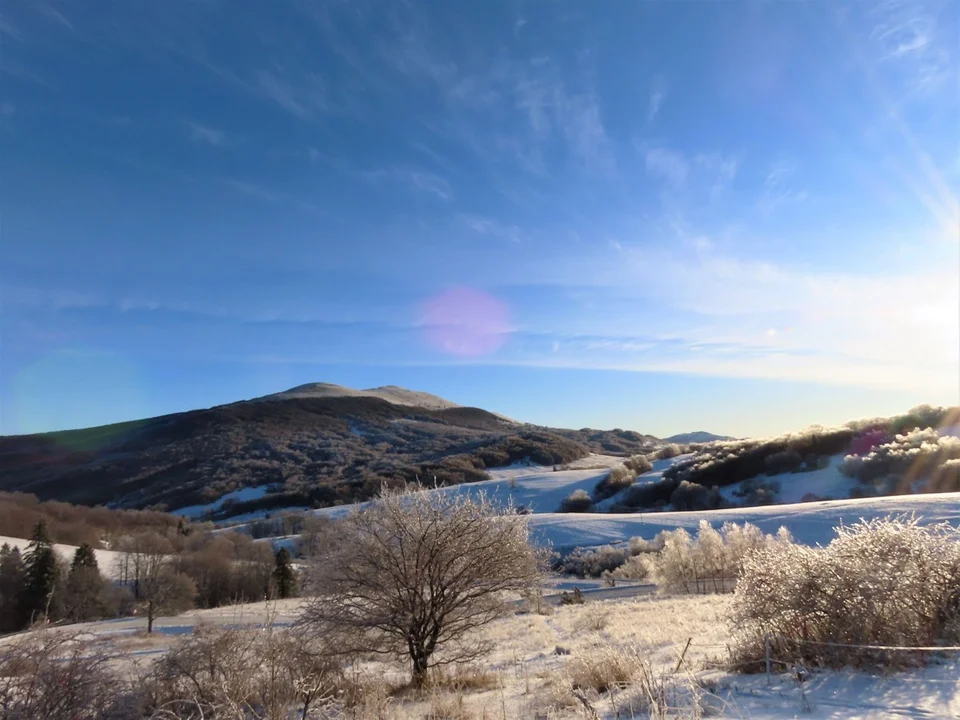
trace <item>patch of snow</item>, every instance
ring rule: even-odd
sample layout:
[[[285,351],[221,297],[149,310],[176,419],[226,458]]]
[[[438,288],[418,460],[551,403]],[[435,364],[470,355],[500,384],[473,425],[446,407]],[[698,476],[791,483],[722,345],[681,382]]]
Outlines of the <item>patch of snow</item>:
[[[210,512],[215,512],[221,508],[224,503],[228,501],[241,502],[259,499],[266,495],[268,491],[268,486],[240,488],[228,493],[210,503],[183,507],[172,511],[171,514],[192,518],[201,517]]]

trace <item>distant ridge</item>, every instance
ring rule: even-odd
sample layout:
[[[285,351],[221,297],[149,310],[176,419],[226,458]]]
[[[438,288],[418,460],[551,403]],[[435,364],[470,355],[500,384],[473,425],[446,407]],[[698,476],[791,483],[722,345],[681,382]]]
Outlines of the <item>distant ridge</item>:
[[[668,443],[688,444],[691,443],[706,443],[718,441],[727,441],[737,439],[731,436],[719,435],[704,431],[695,431],[691,432],[678,434],[662,439]]]

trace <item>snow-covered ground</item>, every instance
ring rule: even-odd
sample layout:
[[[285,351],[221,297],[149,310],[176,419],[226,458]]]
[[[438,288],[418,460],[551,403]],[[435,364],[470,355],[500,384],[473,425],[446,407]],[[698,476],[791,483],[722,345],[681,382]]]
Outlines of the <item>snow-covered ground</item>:
[[[713,595],[590,601],[583,605],[561,606],[550,615],[516,614],[491,623],[483,632],[494,648],[492,653],[471,665],[473,672],[490,679],[486,686],[463,690],[454,697],[461,710],[457,717],[523,718],[542,717],[569,719],[588,717],[579,702],[567,695],[565,704],[557,705],[576,666],[616,655],[649,668],[651,680],[680,690],[671,697],[678,717],[696,717],[689,707],[689,687],[708,688],[700,700],[709,717],[760,720],[784,720],[798,717],[819,719],[943,718],[960,716],[959,664],[950,658],[910,671],[878,674],[848,670],[812,672],[801,689],[791,674],[741,675],[724,670],[732,635],[728,617],[731,595]],[[64,629],[132,673],[142,672],[181,637],[191,635],[197,626],[257,627],[269,624],[283,629],[297,620],[300,600],[290,600],[191,612],[177,617],[159,619],[153,636],[143,634],[143,618],[71,625]],[[584,695],[601,719],[647,717],[641,683],[637,680],[609,694],[586,689]],[[409,676],[407,667],[393,663],[363,662],[354,667],[353,679],[360,689],[399,685]],[[389,717],[412,720],[438,716],[432,703],[443,698],[430,694],[423,700],[407,693],[392,699]]]
[[[584,513],[577,514],[561,513],[533,515],[529,519],[535,537],[559,547],[599,545],[623,541],[634,536],[650,539],[662,530],[670,530],[681,527],[694,531],[701,520],[706,520],[717,528],[725,522],[749,522],[772,534],[782,526],[787,527],[798,542],[806,544],[826,544],[834,537],[836,526],[853,524],[859,520],[881,517],[891,514],[915,514],[923,524],[944,521],[960,526],[960,493],[940,493],[918,495],[814,502],[695,512],[655,512],[622,514]]]
[[[808,495],[814,495],[821,499],[849,499],[850,492],[860,484],[856,479],[845,476],[839,471],[845,455],[841,453],[830,457],[828,467],[807,472],[793,473],[784,473],[770,476],[762,475],[755,479],[768,482],[773,481],[780,483],[780,490],[777,495],[777,503],[799,503]],[[734,494],[741,484],[737,484],[721,489],[721,493],[726,500],[732,504],[741,504],[743,500]]]
[[[106,577],[113,579],[116,574],[117,557],[121,554],[113,551],[96,549],[94,551],[100,571]],[[55,544],[54,548],[60,558],[67,562],[71,562],[78,546],[63,544]],[[28,539],[0,536],[0,545],[8,544],[13,548],[19,548],[21,553],[25,552],[30,541]]]
[[[228,501],[241,502],[259,499],[266,495],[268,488],[267,486],[241,488],[226,494],[211,503],[183,507],[172,511],[171,514],[192,518],[202,517],[209,512],[215,512],[221,508],[224,503]]]

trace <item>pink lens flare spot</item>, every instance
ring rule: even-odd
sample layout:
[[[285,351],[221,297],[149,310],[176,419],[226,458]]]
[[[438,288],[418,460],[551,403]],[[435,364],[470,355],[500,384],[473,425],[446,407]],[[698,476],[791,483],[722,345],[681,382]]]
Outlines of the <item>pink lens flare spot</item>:
[[[467,357],[475,357],[490,354],[502,346],[511,330],[509,319],[509,311],[505,303],[490,295],[470,288],[454,288],[429,299],[423,303],[421,324],[426,340],[432,347],[449,354]]]

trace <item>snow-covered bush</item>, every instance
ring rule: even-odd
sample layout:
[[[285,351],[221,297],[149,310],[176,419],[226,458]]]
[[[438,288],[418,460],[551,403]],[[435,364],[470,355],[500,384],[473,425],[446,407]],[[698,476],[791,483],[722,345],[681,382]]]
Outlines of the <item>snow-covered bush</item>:
[[[723,499],[717,487],[707,488],[701,485],[683,480],[671,494],[670,501],[676,510],[685,511],[717,509],[722,506]]]
[[[960,638],[960,531],[946,523],[923,527],[913,519],[890,517],[838,528],[838,537],[825,547],[810,548],[780,541],[746,556],[735,592],[731,620],[738,633],[734,662],[763,661],[765,634],[771,637],[774,658],[801,658],[810,662],[837,665],[885,664],[918,660],[918,655],[816,644],[839,643],[848,645],[929,646],[942,641],[955,645]]]
[[[840,466],[841,473],[865,483],[878,485],[878,481],[893,474],[903,476],[909,483],[930,479],[937,473],[938,480],[931,483],[927,490],[934,492],[938,482],[948,482],[939,478],[946,476],[938,472],[938,468],[949,461],[960,459],[960,437],[942,436],[933,428],[912,430],[895,436],[892,441],[874,447],[864,455],[851,454],[846,456]]]
[[[613,571],[623,565],[629,556],[629,548],[617,548],[608,545],[598,547],[576,548],[564,557],[555,565],[555,569],[562,574],[575,575],[582,578],[586,577],[599,578],[605,572]]]
[[[680,445],[674,443],[673,443],[662,446],[653,453],[654,459],[670,459],[682,454],[683,450]]]
[[[750,524],[738,525],[726,522],[718,532],[705,520],[700,522],[696,539],[683,529],[665,532],[663,549],[657,554],[644,556],[650,576],[663,592],[678,593],[710,593],[731,591],[742,566],[746,559],[753,553],[769,546],[793,542],[784,528],[776,536],[764,535],[757,527]]]
[[[622,501],[623,510],[630,511],[637,508],[647,508],[663,506],[669,503],[672,495],[681,482],[675,479],[665,478],[654,482],[632,486],[626,493]]]
[[[562,502],[559,511],[562,512],[586,512],[592,507],[593,501],[589,494],[585,490],[579,489],[569,494]]]
[[[764,460],[767,475],[776,475],[790,472],[794,472],[800,469],[803,464],[803,459],[798,451],[794,449],[790,449],[768,455]]]
[[[850,455],[866,455],[876,447],[890,442],[894,439],[887,431],[877,428],[872,428],[855,437],[851,442],[850,451]]]
[[[780,482],[772,479],[758,477],[743,481],[739,487],[732,493],[737,497],[742,499],[744,505],[751,506],[769,505],[775,503],[781,488]]]
[[[596,485],[594,493],[598,500],[606,499],[629,487],[633,484],[637,474],[635,470],[627,466],[626,463],[619,463],[613,467],[607,475]]]
[[[926,488],[929,492],[955,492],[960,491],[960,459],[950,459],[935,469],[931,475]]]
[[[600,577],[607,573],[611,573],[617,578],[641,579],[646,576],[646,568],[639,562],[645,555],[659,552],[663,549],[668,532],[662,531],[651,541],[640,537],[630,537],[626,548],[608,545],[602,546],[576,548],[565,556],[554,561],[554,569],[561,573],[576,575],[580,577]]]
[[[651,471],[653,467],[651,462],[647,456],[643,454],[638,454],[632,456],[624,461],[623,464],[637,475]]]

